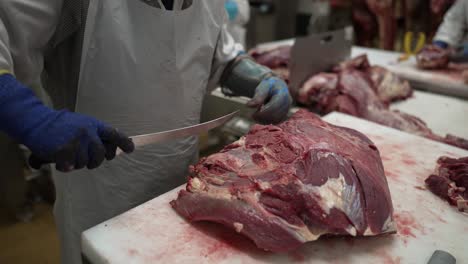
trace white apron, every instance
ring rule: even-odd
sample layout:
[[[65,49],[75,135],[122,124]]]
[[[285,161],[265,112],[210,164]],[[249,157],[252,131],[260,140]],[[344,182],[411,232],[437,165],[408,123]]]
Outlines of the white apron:
[[[189,8],[180,11],[181,4],[176,0],[172,11],[157,8],[138,0],[96,0],[90,2],[86,27],[76,111],[100,119],[130,135],[143,134],[182,127],[199,123],[202,99],[205,92],[217,43],[224,17],[224,1],[194,0]],[[128,210],[185,182],[188,166],[197,159],[197,138],[191,137],[167,143],[153,145],[138,149],[130,155],[121,155],[111,162],[106,162],[96,170],[81,170],[66,174],[58,173],[54,176],[57,190],[57,200],[55,206],[55,215],[62,247],[62,263],[81,263],[80,237],[84,230]]]

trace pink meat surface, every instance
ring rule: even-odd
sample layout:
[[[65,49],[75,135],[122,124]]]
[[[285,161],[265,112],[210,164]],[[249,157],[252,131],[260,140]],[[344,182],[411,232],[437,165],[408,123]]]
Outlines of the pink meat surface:
[[[267,50],[263,50],[261,51],[257,49],[254,49],[248,52],[258,63],[268,67],[273,70],[276,74],[287,82],[289,81],[289,65],[291,46],[287,45]]]
[[[434,45],[428,45],[422,49],[416,56],[417,63],[418,67],[425,69],[438,69],[447,68],[449,61],[449,52],[445,49],[443,49]]]
[[[406,99],[412,96],[413,91],[407,80],[402,79],[397,75],[383,67],[379,66],[371,66],[368,60],[367,55],[363,54],[352,59],[345,61],[334,67],[333,72],[339,72],[348,69],[354,69],[362,72],[369,77],[372,83],[372,87],[376,92],[378,97],[382,102],[387,104],[393,101],[402,100]]]
[[[379,84],[380,77],[374,77],[368,73],[373,71],[373,66],[363,71],[369,63],[360,56],[355,59],[338,65],[334,70],[337,73],[321,73],[311,77],[300,89],[297,100],[301,103],[322,114],[326,114],[333,111],[337,111],[362,118],[387,126],[404,131],[465,149],[468,149],[468,140],[451,135],[447,135],[443,137],[433,133],[427,126],[425,122],[414,116],[398,111],[393,111],[389,109],[388,103],[389,99],[383,96],[385,89],[388,89],[389,93],[393,97],[402,93],[392,93],[390,88],[380,89],[375,86]],[[405,91],[405,89],[398,88],[399,91]],[[411,88],[406,92],[411,94]]]
[[[180,191],[178,198],[171,202],[174,209],[181,215],[190,221],[210,221],[219,223],[231,228],[253,240],[258,247],[269,251],[278,252],[294,250],[306,242],[315,240],[324,235],[372,236],[395,231],[391,198],[379,152],[374,144],[364,135],[354,130],[329,124],[323,121],[316,115],[301,109],[287,121],[277,126],[267,126],[255,125],[246,136],[226,147],[221,152],[203,159],[191,169],[191,174],[185,190]]]
[[[366,0],[369,9],[377,18],[379,29],[380,47],[389,50],[393,50],[394,46],[397,28],[395,16],[395,10],[396,0]]]
[[[426,184],[429,190],[438,196],[447,201],[451,204],[458,207],[460,211],[468,212],[468,157],[460,158],[458,159],[446,157],[442,157],[438,159],[436,168],[434,174],[430,175],[425,181]]]

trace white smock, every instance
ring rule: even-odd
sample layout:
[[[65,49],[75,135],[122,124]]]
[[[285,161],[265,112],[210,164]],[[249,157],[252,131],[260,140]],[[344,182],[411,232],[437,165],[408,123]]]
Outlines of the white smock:
[[[202,100],[208,84],[216,84],[224,66],[241,51],[242,46],[235,43],[226,28],[227,18],[223,1],[196,0],[174,1],[174,11],[157,8],[150,2],[161,2],[156,0],[92,0],[88,9],[76,106],[76,111],[98,118],[130,135],[134,135],[167,130],[192,125],[199,123]],[[61,246],[62,263],[81,263],[80,235],[83,231],[99,223],[124,212],[185,182],[188,166],[197,160],[197,137],[189,137],[162,144],[156,144],[137,149],[130,155],[122,155],[94,170],[80,170],[65,174],[57,172],[54,176],[57,193],[57,198],[54,210]],[[36,47],[47,37],[51,37],[59,17],[62,1],[2,0],[0,6],[6,8],[1,11],[9,14],[6,23],[0,23],[0,66],[8,67],[12,72],[16,72],[19,80],[37,81],[42,70],[42,47]],[[11,26],[16,19],[25,19],[25,24]],[[33,59],[23,57],[33,54]]]
[[[448,11],[445,15],[442,23],[439,27],[437,32],[434,38],[434,40],[442,41],[447,43],[451,46],[457,46],[463,44],[464,42],[468,42],[468,37],[467,33],[468,29],[468,0],[457,0],[455,3]]]
[[[238,13],[234,20],[228,22],[227,28],[229,32],[232,36],[236,42],[242,44],[245,48],[246,42],[246,25],[249,21],[250,17],[250,8],[249,1],[247,0],[235,0],[236,3],[238,8]]]

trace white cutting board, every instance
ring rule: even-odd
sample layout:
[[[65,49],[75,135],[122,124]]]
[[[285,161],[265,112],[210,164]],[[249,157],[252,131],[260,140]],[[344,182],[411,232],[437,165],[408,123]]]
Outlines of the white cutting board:
[[[84,232],[82,239],[83,254],[93,263],[285,263],[289,262],[308,263],[413,263],[417,264],[426,263],[434,250],[441,249],[449,252],[457,258],[457,263],[468,263],[468,216],[461,213],[428,191],[423,189],[425,178],[433,171],[437,158],[442,155],[448,155],[454,157],[468,156],[468,152],[457,148],[408,134],[353,117],[338,113],[333,113],[323,118],[331,123],[357,129],[370,137],[380,150],[389,184],[395,211],[398,234],[377,237],[357,238],[329,238],[307,243],[297,251],[287,254],[273,254],[259,250],[248,240],[221,226],[212,223],[190,224],[174,212],[168,203],[177,197],[178,188]]]
[[[425,70],[419,69],[416,65],[416,61],[414,57],[412,57],[408,60],[400,63],[394,62],[390,62],[385,66],[391,71],[397,74],[401,77],[410,81],[415,88],[422,89],[443,94],[468,98],[468,85],[465,84],[460,70]]]

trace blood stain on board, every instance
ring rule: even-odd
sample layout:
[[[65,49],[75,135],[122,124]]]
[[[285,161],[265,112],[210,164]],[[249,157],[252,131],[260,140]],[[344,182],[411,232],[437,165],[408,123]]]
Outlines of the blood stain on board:
[[[390,178],[396,181],[400,181],[399,175],[396,173],[392,171],[385,170],[384,172],[387,178]]]
[[[218,224],[205,222],[201,222],[196,224],[195,223],[197,229],[214,239],[203,244],[205,248],[202,252],[201,255],[206,258],[215,263],[217,263],[233,254],[237,252],[253,256],[264,256],[270,254],[270,253],[260,249],[250,240],[243,236],[225,227]]]
[[[413,166],[417,164],[413,159],[404,158],[402,161],[403,163],[409,166]]]
[[[403,241],[406,245],[407,243],[407,238],[416,238],[416,233],[418,233],[425,234],[425,230],[424,228],[409,212],[405,211],[400,211],[402,212],[394,213],[394,218],[397,225],[397,229],[399,236],[403,237]]]
[[[390,161],[393,160],[389,157],[381,155],[382,162],[383,161]]]
[[[139,253],[138,250],[134,249],[130,249],[129,248],[128,253],[130,256],[135,256]]]
[[[401,257],[397,257],[393,256],[387,252],[383,250],[379,250],[375,252],[380,256],[382,262],[378,262],[380,263],[385,264],[400,264],[401,262]]]
[[[299,251],[300,250],[297,250],[293,251],[289,253],[288,254],[289,258],[294,262],[302,262],[306,259],[305,258],[304,254]]]
[[[430,210],[427,210],[427,212],[428,212],[436,219],[442,223],[446,224],[448,222],[440,216],[442,215],[445,213],[443,212],[439,212],[439,214]]]

